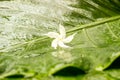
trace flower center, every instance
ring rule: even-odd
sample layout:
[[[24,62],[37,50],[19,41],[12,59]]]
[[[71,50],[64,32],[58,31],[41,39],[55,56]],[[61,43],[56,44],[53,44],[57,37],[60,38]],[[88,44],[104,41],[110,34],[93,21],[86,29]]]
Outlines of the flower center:
[[[62,41],[63,41],[63,38],[60,38],[57,40]]]

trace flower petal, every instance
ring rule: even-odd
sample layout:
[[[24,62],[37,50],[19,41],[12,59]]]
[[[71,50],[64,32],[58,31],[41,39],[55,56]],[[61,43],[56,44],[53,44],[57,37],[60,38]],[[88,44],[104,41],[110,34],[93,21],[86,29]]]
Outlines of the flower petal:
[[[57,39],[54,39],[52,42],[51,46],[55,49],[57,49],[58,41]]]
[[[66,45],[61,41],[59,41],[58,44],[60,47],[65,48],[70,48],[70,47]]]
[[[75,32],[74,34],[69,36],[63,40],[64,43],[68,43],[71,42],[76,34]]]
[[[51,38],[58,38],[59,36],[59,34],[55,32],[49,32],[46,34],[45,35]]]
[[[66,34],[66,32],[64,26],[63,27],[60,23],[59,25],[59,29],[60,35],[63,37],[61,38],[65,38]]]

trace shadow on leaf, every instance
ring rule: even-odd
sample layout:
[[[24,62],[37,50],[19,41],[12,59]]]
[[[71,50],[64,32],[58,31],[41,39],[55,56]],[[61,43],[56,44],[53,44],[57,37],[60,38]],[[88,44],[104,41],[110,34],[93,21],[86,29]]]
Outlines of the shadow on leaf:
[[[120,57],[118,57],[109,67],[104,70],[113,69],[120,69]]]
[[[73,67],[68,67],[66,68],[65,68],[53,74],[53,76],[76,76],[85,74],[85,72],[77,68]]]

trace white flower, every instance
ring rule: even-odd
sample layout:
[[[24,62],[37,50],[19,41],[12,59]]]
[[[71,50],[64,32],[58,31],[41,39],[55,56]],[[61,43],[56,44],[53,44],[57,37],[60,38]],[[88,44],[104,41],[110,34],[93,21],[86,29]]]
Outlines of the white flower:
[[[61,25],[59,25],[59,33],[53,32],[49,32],[46,34],[44,34],[51,38],[56,38],[52,41],[51,46],[55,49],[59,46],[63,48],[68,48],[70,47],[66,45],[63,43],[67,43],[71,42],[74,37],[74,35],[77,33],[73,33],[75,34],[68,36],[66,39],[66,33],[65,28]]]

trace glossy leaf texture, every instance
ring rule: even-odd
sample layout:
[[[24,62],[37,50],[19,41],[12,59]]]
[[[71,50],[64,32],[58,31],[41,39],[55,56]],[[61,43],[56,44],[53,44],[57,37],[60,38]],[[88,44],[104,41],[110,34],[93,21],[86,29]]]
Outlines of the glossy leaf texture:
[[[119,74],[120,66],[119,62],[120,58],[120,28],[120,0],[2,0],[0,3],[0,75],[0,79],[7,80],[13,79],[17,80],[76,80],[113,80],[120,79]],[[72,42],[68,44],[73,48],[69,49],[62,49],[60,48],[56,50],[51,47],[51,41],[53,40],[43,35],[51,31],[58,32],[59,24],[63,24],[67,31],[67,35],[69,35],[77,32]]]

